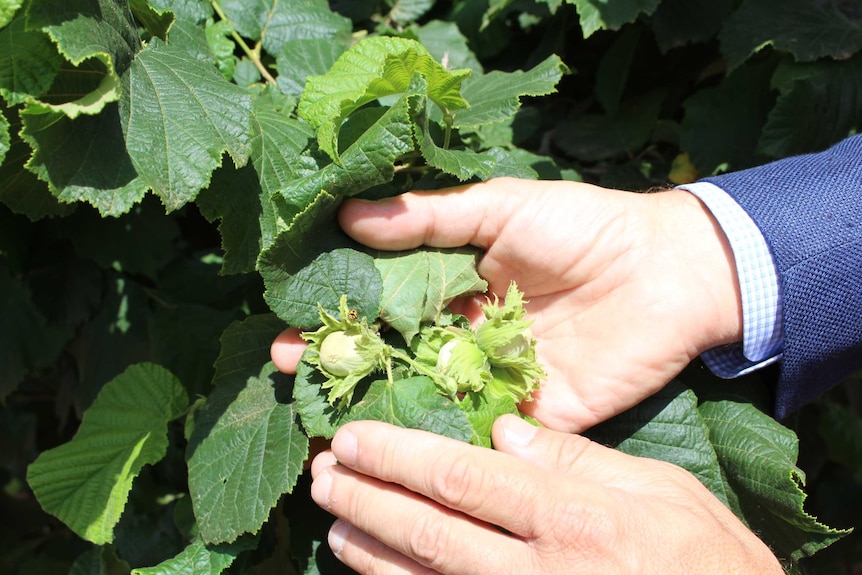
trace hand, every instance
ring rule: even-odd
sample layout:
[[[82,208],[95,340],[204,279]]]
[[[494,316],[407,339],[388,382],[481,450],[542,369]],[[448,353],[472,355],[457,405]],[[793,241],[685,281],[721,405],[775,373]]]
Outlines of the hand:
[[[338,216],[345,231],[363,244],[383,250],[402,250],[424,245],[450,247],[472,244],[485,250],[478,271],[489,283],[490,291],[502,296],[513,279],[525,294],[538,354],[548,374],[547,382],[520,408],[550,428],[577,433],[632,406],[664,386],[695,357],[709,348],[741,340],[741,306],[735,266],[727,240],[706,208],[691,193],[679,190],[645,194],[608,190],[584,183],[499,179],[444,191],[409,193],[379,202],[347,201]],[[294,331],[285,333],[273,347],[273,359],[283,371],[295,366],[302,348]]]
[[[514,415],[499,418],[493,429],[494,450],[473,446],[421,431],[406,430],[378,422],[351,422],[340,429],[333,438],[332,449],[317,456],[312,465],[312,498],[340,519],[330,531],[329,544],[340,560],[361,573],[395,574],[435,572],[445,574],[496,573],[576,574],[581,573],[755,573],[763,575],[784,573],[772,552],[691,474],[667,463],[626,455],[577,436],[531,426]]]

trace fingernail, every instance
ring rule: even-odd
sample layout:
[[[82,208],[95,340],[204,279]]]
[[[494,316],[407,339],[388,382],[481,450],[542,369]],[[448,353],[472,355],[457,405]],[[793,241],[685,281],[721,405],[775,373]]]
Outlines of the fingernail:
[[[508,417],[503,432],[506,442],[517,447],[526,447],[531,443],[535,436],[538,428],[517,416]]]
[[[332,484],[332,477],[328,470],[324,470],[313,480],[310,491],[312,498],[316,504],[325,509],[330,510],[330,495]]]
[[[356,464],[358,449],[356,435],[346,429],[342,428],[335,435],[331,443],[331,449],[338,462],[348,466],[352,466]]]
[[[349,523],[339,519],[334,523],[329,532],[328,537],[328,543],[332,551],[336,557],[340,556],[343,549],[346,538],[352,527]]]

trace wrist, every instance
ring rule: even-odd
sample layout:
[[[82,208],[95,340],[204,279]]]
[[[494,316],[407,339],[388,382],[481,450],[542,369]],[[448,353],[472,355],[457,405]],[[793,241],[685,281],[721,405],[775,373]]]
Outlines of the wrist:
[[[728,238],[711,212],[699,198],[688,191],[676,189],[650,195],[655,201],[657,209],[653,212],[657,222],[659,240],[669,250],[681,288],[680,306],[690,330],[687,334],[695,344],[699,353],[723,345],[743,341],[743,310],[738,274],[733,251]]]

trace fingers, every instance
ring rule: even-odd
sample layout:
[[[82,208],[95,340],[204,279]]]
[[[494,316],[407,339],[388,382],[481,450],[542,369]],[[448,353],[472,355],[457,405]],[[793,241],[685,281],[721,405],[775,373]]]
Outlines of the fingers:
[[[410,249],[423,245],[438,247],[457,247],[465,245],[487,248],[499,234],[499,228],[508,218],[512,203],[508,200],[522,188],[537,183],[513,179],[499,179],[487,182],[432,192],[412,192],[376,202],[353,200],[345,202],[339,214],[339,220],[343,229],[357,241],[377,249],[392,250]]]
[[[459,297],[450,302],[448,306],[449,310],[453,313],[465,316],[473,325],[477,325],[485,319],[482,309],[482,306],[486,304],[488,299],[486,295],[482,294],[475,294],[475,295]]]
[[[312,485],[311,494],[316,503],[352,526],[347,532],[331,534],[330,545],[342,561],[362,572],[422,572],[426,569],[441,573],[477,574],[503,571],[488,564],[487,550],[493,550],[501,566],[523,561],[524,545],[522,541],[471,517],[437,503],[401,486],[358,473],[341,465],[331,465],[320,470]],[[369,570],[367,563],[383,563],[374,571]]]
[[[633,474],[638,475],[640,466],[648,464],[645,460],[633,457],[596,443],[585,437],[534,426],[516,415],[504,415],[496,420],[492,429],[492,439],[495,450],[512,455],[540,469],[547,471],[559,472],[592,482],[606,486],[627,486]]]
[[[474,446],[425,432],[404,429],[373,421],[352,422],[342,427],[334,436],[330,452],[321,453],[313,464],[312,498],[320,505],[353,527],[345,533],[340,526],[330,544],[340,553],[339,558],[359,572],[388,573],[423,573],[426,567],[440,573],[536,572],[542,564],[542,554],[558,547],[559,537],[549,531],[562,524],[567,535],[574,531],[591,540],[604,538],[610,521],[600,516],[607,505],[623,513],[601,484],[547,471],[552,468],[551,456],[543,460],[537,451],[549,447],[554,455],[565,450],[565,434],[534,428],[515,417],[511,418],[525,425],[496,426],[495,432],[502,444],[545,465],[524,465],[524,461],[507,453]],[[577,436],[574,452],[591,457],[592,443]],[[577,454],[566,461],[578,461]],[[579,465],[589,472],[591,466]]]
[[[542,496],[549,480],[545,472],[533,466],[526,466],[511,456],[492,450],[478,447],[426,432],[404,429],[378,422],[360,421],[344,425],[334,436],[331,449],[340,465],[332,470],[333,476],[348,468],[380,481],[405,488],[398,497],[398,506],[377,501],[370,486],[350,483],[351,487],[362,491],[365,495],[353,494],[349,497],[353,502],[349,517],[341,516],[355,524],[362,519],[356,511],[357,504],[366,507],[367,516],[380,516],[383,508],[399,514],[410,508],[420,515],[419,500],[432,500],[434,507],[458,512],[449,518],[464,514],[483,522],[501,527],[514,534],[530,538],[543,528],[534,518],[548,515],[553,504]],[[333,484],[333,493],[351,494],[345,475],[339,474]],[[327,500],[331,507],[340,500],[337,496]],[[336,507],[331,508],[337,516]]]
[[[468,445],[428,433],[368,421],[347,423],[334,437],[331,451],[319,455],[313,466],[313,499],[340,519],[330,533],[329,543],[339,559],[359,572],[376,574],[475,573],[619,573],[651,566],[655,572],[675,572],[684,564],[693,572],[781,572],[773,554],[730,511],[691,476],[670,465],[620,454],[582,438],[531,426],[513,416],[505,416],[494,425],[494,441],[503,452]],[[531,525],[531,537],[511,530],[510,525]],[[587,479],[601,477],[612,478],[604,484]],[[712,541],[705,553],[704,540]]]
[[[279,371],[290,374],[295,374],[297,366],[306,347],[307,343],[300,336],[300,330],[292,327],[286,329],[278,335],[271,345],[270,354],[273,362]]]
[[[338,519],[329,532],[328,542],[330,547],[337,558],[348,566],[361,573],[385,573],[389,575],[416,575],[437,573],[429,568],[421,565],[412,559],[388,546],[344,521]]]

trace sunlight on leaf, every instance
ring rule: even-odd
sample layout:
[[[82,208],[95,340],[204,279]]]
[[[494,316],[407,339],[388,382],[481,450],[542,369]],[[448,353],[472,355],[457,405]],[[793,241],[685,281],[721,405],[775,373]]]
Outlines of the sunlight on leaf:
[[[155,463],[163,457],[167,448],[166,425],[183,413],[189,403],[186,392],[178,380],[165,369],[154,364],[138,364],[132,366],[104,386],[94,402],[86,412],[76,436],[67,443],[42,453],[28,469],[28,481],[42,507],[63,521],[82,538],[97,544],[110,543],[113,539],[113,530],[124,509],[133,480],[144,465]]]

